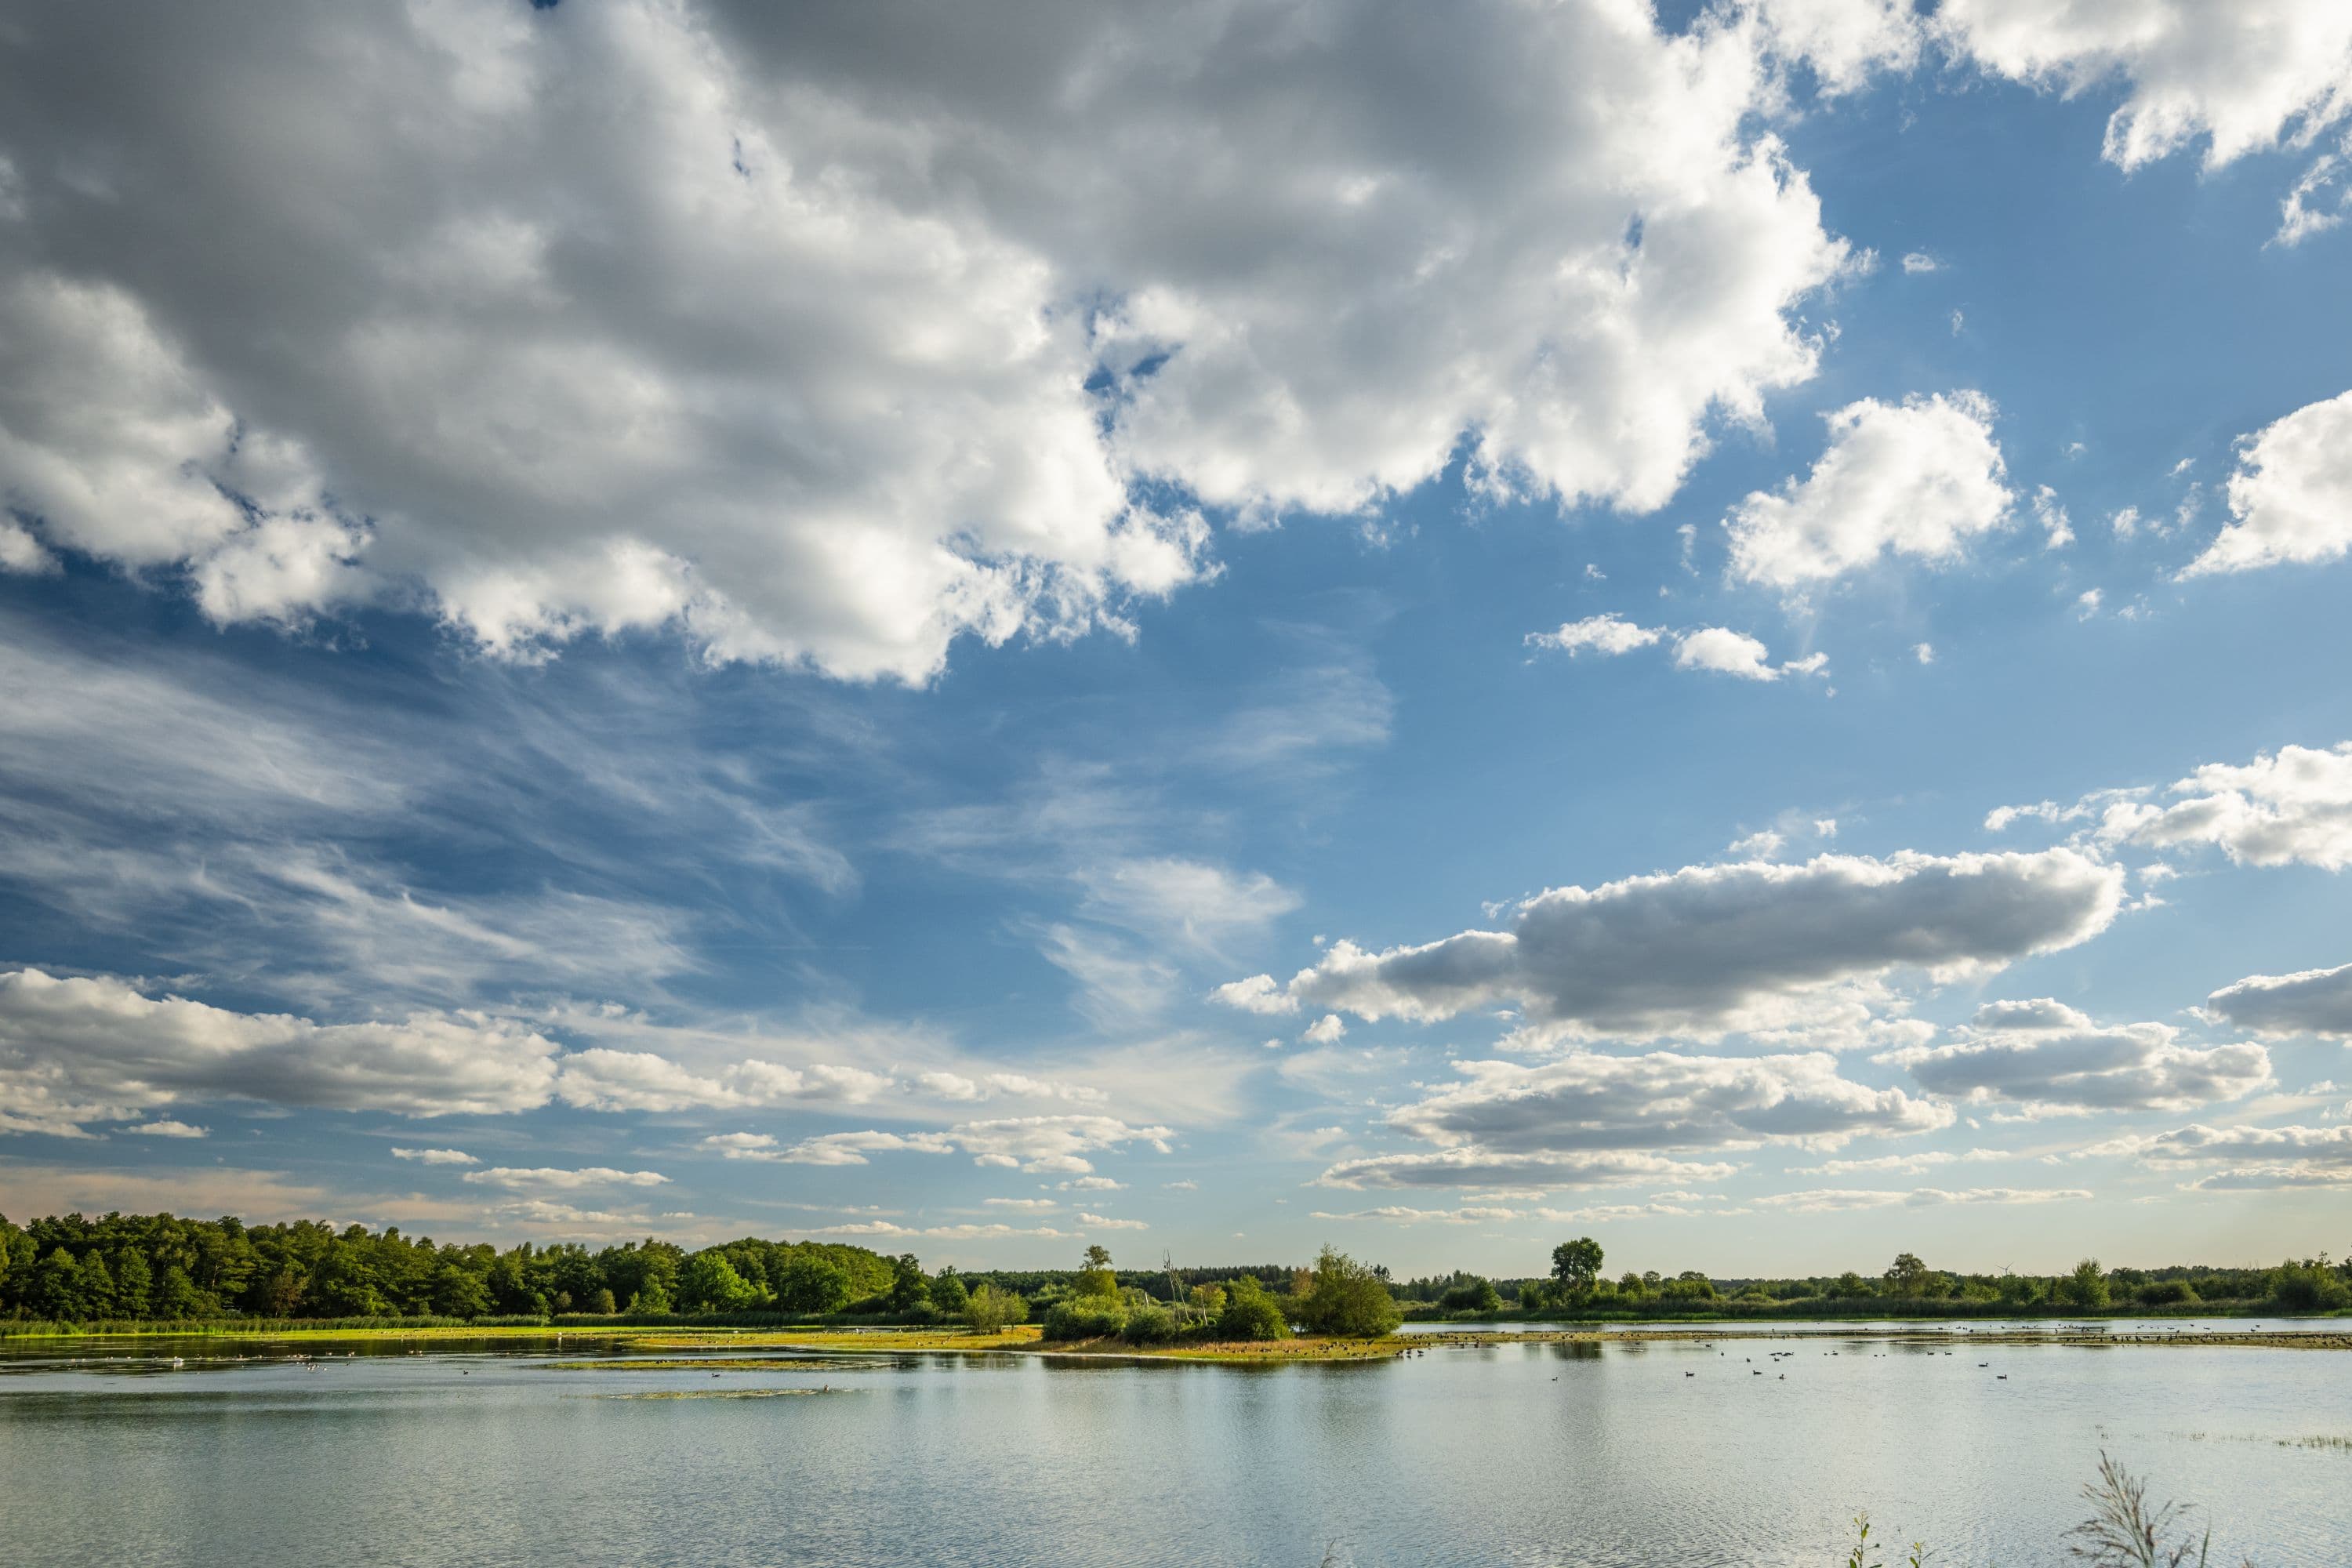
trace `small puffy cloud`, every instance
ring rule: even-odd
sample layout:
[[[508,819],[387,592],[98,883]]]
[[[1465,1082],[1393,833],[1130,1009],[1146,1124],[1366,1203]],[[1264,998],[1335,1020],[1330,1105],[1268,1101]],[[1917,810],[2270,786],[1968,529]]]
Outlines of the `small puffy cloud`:
[[[1657,643],[1666,634],[1661,629],[1644,627],[1627,622],[1612,612],[1562,625],[1557,631],[1528,634],[1525,640],[1528,646],[1554,649],[1574,656],[1588,651],[1615,657]]]
[[[718,1153],[722,1159],[740,1161],[772,1162],[782,1159],[777,1139],[772,1135],[748,1132],[708,1135],[698,1142],[698,1147]]]
[[[1936,272],[1941,268],[1935,257],[1923,252],[1913,251],[1906,254],[1900,261],[1904,273],[1913,275]]]
[[[1280,992],[1294,1002],[1377,1019],[1442,1020],[1473,1009],[1516,1004],[1537,1026],[1633,1037],[1715,1034],[1781,1026],[1807,1016],[1840,988],[1908,968],[1949,975],[1989,973],[2019,957],[2071,947],[2104,931],[2122,907],[2123,870],[2072,847],[2027,854],[1938,856],[1905,852],[1885,858],[1825,854],[1798,866],[1751,862],[1695,867],[1601,885],[1551,889],[1520,903],[1503,931],[1468,931],[1428,943],[1371,952],[1340,941]]]
[[[1977,1188],[1958,1190],[1921,1188],[1904,1191],[1861,1189],[1812,1189],[1767,1195],[1748,1200],[1756,1207],[1798,1213],[1834,1213],[1889,1207],[1932,1207],[1957,1205],[2024,1205],[2091,1200],[2095,1194],[2084,1189]]]
[[[2045,484],[2037,487],[2032,500],[2032,508],[2035,520],[2044,530],[2045,548],[2055,550],[2071,545],[2075,538],[2066,509],[2060,503],[2053,488]]]
[[[2181,1110],[2242,1097],[2269,1081],[2271,1063],[2264,1047],[2244,1042],[2201,1047],[2179,1042],[2179,1030],[2158,1022],[2101,1026],[2078,1012],[2047,998],[1989,1005],[1947,1045],[1897,1049],[1875,1059],[1905,1067],[1926,1090],[1971,1103],[2006,1102],[2034,1110]]]
[[[545,1104],[557,1074],[555,1044],[519,1025],[474,1014],[416,1014],[396,1022],[324,1025],[286,1015],[240,1013],[177,996],[152,998],[119,978],[54,977],[37,969],[0,972],[0,1130],[71,1133],[84,1121],[126,1120],[177,1103],[243,1099],[280,1106],[427,1115],[509,1113]]]
[[[1078,1223],[1090,1230],[1141,1230],[1150,1228],[1147,1222],[1138,1220],[1112,1218],[1090,1213],[1082,1213],[1077,1215]]]
[[[2124,99],[2107,121],[2101,154],[2126,171],[2204,141],[2204,166],[2215,169],[2248,153],[2302,144],[2352,110],[2352,12],[2330,0],[2233,0],[2222,5],[2194,0],[2130,0],[2125,4],[2051,5],[2044,0],[1941,0],[1930,26],[1951,50],[1990,74],[2070,94],[2115,79],[2124,84]]]
[[[1770,859],[1778,856],[1786,844],[1786,837],[1776,831],[1766,829],[1743,837],[1728,845],[1728,853],[1741,859]]]
[[[2233,861],[2264,867],[2301,863],[2335,870],[2352,865],[2352,742],[2325,750],[2289,745],[2242,764],[2209,764],[2168,786],[2168,794],[2178,798],[2168,805],[2128,798],[2116,800],[2100,811],[2096,835],[2105,841],[2166,848],[2208,844],[2219,847]],[[2073,812],[2051,814],[2060,817],[2085,813],[2101,798],[2095,795]]]
[[[123,1129],[127,1132],[140,1135],[176,1139],[203,1139],[209,1135],[207,1128],[179,1121],[167,1119],[135,1125]]]
[[[1269,974],[1257,974],[1218,985],[1209,994],[1212,1000],[1255,1014],[1273,1016],[1295,1013],[1298,1005],[1297,999],[1284,993],[1279,984]]]
[[[393,1157],[398,1160],[415,1162],[429,1165],[471,1165],[480,1163],[474,1155],[455,1149],[409,1148],[394,1146],[391,1151]]]
[[[1755,637],[1717,626],[1677,635],[1673,661],[1676,668],[1713,672],[1757,681],[1773,681],[1790,674],[1816,675],[1827,667],[1827,655],[1817,653],[1777,666],[1770,664],[1768,647]]]
[[[1331,1165],[1318,1179],[1318,1184],[1350,1189],[1498,1188],[1537,1192],[1664,1181],[1697,1182],[1722,1180],[1738,1168],[1727,1163],[1676,1159],[1634,1151],[1544,1152],[1507,1152],[1467,1147],[1353,1158]]]
[[[653,1171],[625,1171],[606,1167],[591,1167],[575,1169],[494,1167],[465,1173],[461,1179],[467,1184],[495,1185],[523,1191],[575,1191],[596,1187],[648,1187],[667,1184],[667,1176]]]
[[[1031,1173],[1054,1172],[1082,1173],[1090,1172],[1091,1164],[1084,1156],[1139,1142],[1166,1153],[1174,1131],[1161,1126],[1133,1126],[1114,1118],[1097,1115],[1064,1115],[994,1119],[961,1123],[951,1129],[950,1135],[960,1148],[981,1163],[1013,1166]]]
[[[1056,1190],[1087,1192],[1125,1191],[1127,1184],[1111,1178],[1096,1175],[1090,1175],[1055,1183]],[[1188,1185],[1191,1184],[1171,1184],[1171,1185]]]
[[[2236,468],[2226,485],[2232,520],[2180,574],[2184,578],[2246,571],[2279,564],[2331,563],[2352,552],[2352,392],[2298,409],[2242,441]]]
[[[1961,392],[1888,404],[1866,398],[1828,415],[1829,446],[1808,476],[1773,492],[1753,491],[1727,516],[1733,574],[1746,582],[1791,589],[1870,566],[1885,556],[1908,557],[1937,564],[1957,561],[1973,541],[2008,524],[2014,500],[1991,427],[1994,405],[1977,392]]]
[[[2238,1026],[2266,1036],[2284,1037],[2305,1035],[2352,1040],[2352,963],[2330,969],[2308,970],[2280,975],[2251,975],[2210,994],[2206,1004],[2207,1011]]]
[[[1727,675],[1758,681],[1772,681],[1790,674],[1818,674],[1827,667],[1827,655],[1819,653],[1775,666],[1764,643],[1750,636],[1718,626],[1681,630],[1643,626],[1622,620],[1612,613],[1561,626],[1556,632],[1528,634],[1525,640],[1529,646],[1563,651],[1573,657],[1589,650],[1612,658],[1671,639],[1674,668]]]
[[[1346,1035],[1346,1024],[1337,1014],[1326,1014],[1302,1032],[1301,1040],[1311,1044],[1321,1045],[1334,1043]]]
[[[1935,650],[1931,644],[1923,641],[1914,646],[1912,652],[1917,662],[1922,665],[1932,665],[1935,661]]]
[[[1057,1209],[1060,1205],[1056,1200],[1043,1198],[1019,1198],[992,1197],[982,1200],[984,1206],[999,1207],[1027,1212],[1041,1212]]]

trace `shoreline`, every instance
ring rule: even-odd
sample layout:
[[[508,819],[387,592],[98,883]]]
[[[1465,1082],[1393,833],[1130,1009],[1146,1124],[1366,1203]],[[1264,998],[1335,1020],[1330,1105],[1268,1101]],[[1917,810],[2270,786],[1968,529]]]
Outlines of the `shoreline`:
[[[1976,1330],[1962,1319],[1891,1327],[1853,1328],[1822,1325],[1782,1329],[1761,1324],[1576,1328],[1517,1331],[1481,1327],[1348,1341],[1297,1337],[1284,1340],[1140,1346],[1112,1339],[1046,1343],[1034,1324],[992,1332],[933,1328],[828,1329],[642,1328],[620,1326],[606,1330],[503,1325],[478,1328],[260,1330],[16,1336],[8,1342],[30,1347],[200,1340],[222,1343],[351,1344],[372,1342],[421,1345],[500,1342],[602,1347],[614,1353],[750,1350],[842,1354],[937,1353],[991,1354],[1235,1364],[1375,1362],[1433,1350],[1490,1349],[1544,1345],[1662,1344],[1773,1341],[1837,1342],[1872,1345],[2252,1348],[2352,1352],[2352,1329],[2296,1331],[2223,1330],[2114,1332],[2096,1328]]]

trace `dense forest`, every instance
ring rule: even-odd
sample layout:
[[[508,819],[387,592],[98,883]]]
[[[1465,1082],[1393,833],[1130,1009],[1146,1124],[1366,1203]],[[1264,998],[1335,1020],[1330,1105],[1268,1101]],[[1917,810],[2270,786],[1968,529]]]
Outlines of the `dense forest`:
[[[928,1301],[928,1282],[912,1258],[890,1258],[856,1246],[745,1239],[693,1252],[655,1238],[604,1247],[463,1245],[312,1222],[250,1226],[231,1216],[211,1221],[112,1214],[93,1221],[77,1214],[15,1226],[0,1215],[0,1317],[58,1321],[544,1317],[562,1314],[778,1312],[810,1315],[901,1311]]]
[[[1544,1276],[1496,1280],[1463,1272],[1394,1282],[1386,1269],[1327,1247],[1311,1267],[1269,1264],[1120,1270],[1096,1247],[1071,1270],[925,1271],[916,1258],[837,1244],[745,1238],[692,1251],[656,1238],[609,1246],[458,1244],[315,1222],[249,1226],[235,1218],[75,1214],[16,1225],[0,1215],[0,1332],[36,1322],[437,1320],[441,1321],[857,1318],[904,1322],[961,1320],[984,1328],[1037,1320],[1049,1338],[1266,1338],[1304,1330],[1353,1335],[1384,1332],[1403,1317],[1946,1315],[2134,1311],[2327,1312],[2352,1307],[2352,1265],[2320,1256],[2265,1268],[2105,1268],[2091,1258],[2059,1275],[1946,1273],[1906,1252],[1877,1274],[1717,1280],[1699,1271],[1607,1274],[1601,1247],[1589,1237],[1559,1244]]]

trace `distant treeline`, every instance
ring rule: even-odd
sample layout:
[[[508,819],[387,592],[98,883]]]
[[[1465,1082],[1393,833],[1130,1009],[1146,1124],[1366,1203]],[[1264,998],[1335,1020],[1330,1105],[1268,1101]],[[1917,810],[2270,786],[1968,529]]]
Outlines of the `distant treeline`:
[[[74,1214],[15,1225],[0,1215],[0,1323],[306,1321],[478,1323],[585,1318],[754,1322],[847,1317],[905,1322],[958,1319],[983,1328],[1041,1320],[1052,1337],[1268,1334],[1286,1323],[1350,1334],[1380,1331],[1396,1310],[1414,1316],[1958,1315],[2140,1310],[2324,1312],[2352,1306],[2352,1266],[2322,1256],[2264,1268],[2105,1268],[2091,1258],[2059,1275],[1946,1273],[1906,1252],[1878,1274],[1717,1280],[1699,1271],[1605,1274],[1601,1246],[1588,1237],[1559,1244],[1548,1276],[1495,1280],[1465,1272],[1393,1282],[1387,1270],[1327,1249],[1312,1267],[1268,1264],[1115,1270],[1097,1247],[1075,1269],[926,1272],[917,1259],[836,1243],[747,1238],[694,1250],[655,1238],[603,1247],[525,1243],[506,1249],[313,1222],[250,1226],[235,1218]]]
[[[1425,1313],[1618,1316],[1722,1312],[1736,1315],[1978,1315],[2088,1312],[2122,1310],[2328,1312],[2352,1307],[2352,1259],[2336,1263],[2325,1255],[2260,1268],[2168,1267],[2108,1268],[2087,1258],[2060,1275],[1939,1271],[1907,1251],[1878,1274],[1717,1280],[1694,1269],[1671,1276],[1627,1271],[1612,1280],[1601,1271],[1601,1248],[1588,1237],[1556,1248],[1554,1271],[1541,1278],[1494,1280],[1466,1273],[1416,1279],[1393,1288],[1402,1299]]]

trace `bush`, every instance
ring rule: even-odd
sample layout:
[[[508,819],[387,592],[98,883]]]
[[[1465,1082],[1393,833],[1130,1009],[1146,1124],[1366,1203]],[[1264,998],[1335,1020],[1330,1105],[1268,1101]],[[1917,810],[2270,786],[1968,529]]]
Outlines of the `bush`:
[[[1386,1284],[1366,1266],[1328,1246],[1319,1256],[1307,1293],[1300,1304],[1301,1320],[1314,1332],[1335,1337],[1374,1338],[1391,1332],[1402,1321],[1402,1314]]]
[[[2276,1271],[2272,1278],[2272,1297],[2280,1307],[2293,1311],[2329,1311],[2344,1308],[2352,1298],[2352,1289],[2327,1270],[2308,1265],[2297,1266],[2290,1265]]]
[[[1043,1324],[1043,1338],[1048,1341],[1074,1341],[1104,1338],[1120,1333],[1128,1315],[1118,1304],[1101,1297],[1077,1297],[1057,1302],[1046,1312]]]
[[[2142,1284],[2137,1290],[2137,1299],[2141,1304],[2154,1306],[2196,1304],[2200,1299],[2194,1287],[2186,1279],[2154,1280]]]
[[[1244,1276],[1233,1280],[1216,1319],[1214,1331],[1219,1339],[1229,1341],[1279,1340],[1290,1337],[1290,1327],[1280,1306],[1254,1278]]]
[[[1163,1344],[1178,1338],[1179,1329],[1176,1320],[1167,1309],[1150,1304],[1129,1312],[1121,1330],[1121,1335],[1128,1342],[1139,1345]]]
[[[1003,1290],[989,1282],[970,1292],[962,1313],[963,1321],[974,1330],[992,1333],[1010,1325],[1025,1321],[1028,1315],[1028,1303],[1017,1293]]]
[[[1491,1312],[1498,1310],[1501,1304],[1500,1295],[1492,1282],[1483,1278],[1476,1278],[1447,1289],[1442,1296],[1440,1304],[1449,1311]]]

